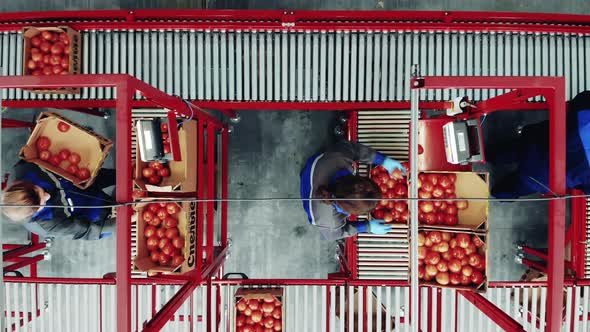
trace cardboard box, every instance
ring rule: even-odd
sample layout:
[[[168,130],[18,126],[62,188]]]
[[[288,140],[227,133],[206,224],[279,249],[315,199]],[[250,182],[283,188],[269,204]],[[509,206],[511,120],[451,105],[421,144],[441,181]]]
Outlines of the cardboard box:
[[[113,145],[112,141],[104,137],[86,129],[66,118],[56,113],[48,112],[44,112],[39,115],[37,122],[26,144],[20,151],[20,158],[28,162],[34,163],[41,167],[54,173],[70,181],[79,188],[84,189],[90,186],[94,181],[107,156]],[[49,163],[38,158],[38,152],[36,146],[36,141],[41,136],[47,136],[52,141],[49,150],[52,155],[56,154],[62,149],[66,148],[79,154],[81,159],[78,167],[87,167],[90,171],[90,178],[85,180],[81,180],[66,172],[64,168],[54,166]],[[70,125],[70,129],[66,132],[59,131],[57,127],[60,122],[65,122]],[[61,166],[67,165],[67,162],[63,161]]]
[[[420,280],[419,283],[420,285],[427,286],[443,288],[448,288],[468,291],[472,291],[478,293],[486,293],[488,286],[489,264],[489,258],[488,256],[489,248],[486,235],[475,232],[467,232],[455,230],[446,230],[434,229],[431,231],[443,231],[455,234],[462,233],[477,236],[485,244],[480,248],[478,248],[478,253],[485,258],[485,271],[482,273],[484,278],[482,283],[478,285],[462,286],[464,285],[439,285],[435,280],[429,281],[424,281]]]
[[[59,26],[57,27],[27,27],[23,28],[23,69],[22,71],[23,75],[30,75],[30,71],[27,67],[27,62],[30,58],[31,52],[31,38],[41,34],[42,31],[49,31],[59,33],[65,33],[68,35],[70,42],[69,46],[70,50],[69,59],[69,65],[68,74],[81,74],[81,37],[79,32],[66,26]],[[70,94],[80,94],[80,88],[59,88],[61,89],[37,90],[31,90],[32,92],[39,93]]]
[[[244,300],[257,299],[261,299],[266,296],[270,295],[276,298],[281,304],[281,309],[282,331],[288,331],[285,326],[285,311],[284,292],[284,288],[239,288],[236,292],[234,296],[234,303],[233,318],[232,331],[236,331],[236,325],[235,321],[238,314],[237,306],[238,302]]]
[[[458,211],[458,224],[454,226],[442,225],[432,225],[420,224],[420,229],[452,230],[463,231],[479,231],[486,232],[488,228],[487,224],[489,203],[487,200],[469,200],[469,198],[489,198],[490,194],[489,185],[489,173],[467,172],[420,172],[426,174],[432,173],[441,174],[456,174],[457,178],[455,184],[455,192],[458,199],[464,198],[468,201],[468,209]]]
[[[154,192],[197,192],[197,174],[196,170],[197,156],[197,148],[195,143],[197,140],[197,125],[196,121],[185,121],[182,125],[178,132],[181,155],[181,161],[168,161],[168,165],[170,169],[170,176],[162,179],[162,182],[158,185],[150,185],[142,176],[142,169],[148,166],[149,163],[141,161],[140,151],[139,146],[136,151],[135,177],[134,182],[138,189]]]
[[[145,201],[145,203],[137,203],[134,208],[137,225],[137,248],[136,255],[133,260],[134,271],[139,271],[151,273],[182,274],[194,270],[196,266],[196,260],[199,259],[196,252],[197,238],[196,202],[188,202],[178,203],[182,210],[177,214],[179,234],[185,239],[185,245],[182,251],[185,259],[183,263],[179,266],[160,266],[151,261],[147,247],[146,240],[143,235],[146,224],[142,217],[143,211],[151,201]]]

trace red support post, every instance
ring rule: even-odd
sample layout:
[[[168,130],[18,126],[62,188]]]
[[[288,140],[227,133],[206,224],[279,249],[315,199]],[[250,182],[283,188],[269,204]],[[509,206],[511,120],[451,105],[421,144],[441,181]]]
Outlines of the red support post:
[[[207,196],[204,195],[204,150],[205,146],[204,135],[204,122],[199,119],[197,122],[197,138],[196,142],[197,154],[197,163],[196,167],[197,175],[197,199],[203,199]],[[201,271],[203,264],[203,260],[202,255],[203,251],[204,219],[204,208],[205,204],[200,200],[197,204],[196,216],[197,222],[196,265],[195,263],[196,271]]]
[[[458,290],[457,292],[470,302],[489,318],[497,324],[501,328],[506,331],[516,332],[520,331],[524,332],[525,330],[520,324],[509,315],[502,310],[496,306],[491,302],[479,294],[474,292]]]
[[[215,224],[215,211],[214,213],[215,203],[213,200],[215,199],[215,147],[216,137],[214,125],[209,123],[206,128],[206,133],[207,137],[206,141],[207,145],[206,147],[207,155],[206,159],[207,165],[206,172],[207,170],[207,199],[209,200],[206,204],[206,228],[207,232],[206,237],[206,264],[210,265],[213,261],[215,242],[214,244]]]
[[[541,259],[546,261],[547,259],[547,255],[546,253],[536,249],[525,246],[522,249],[523,252],[530,255],[535,256]]]
[[[121,206],[117,208],[116,241],[116,281],[117,303],[117,332],[131,332],[131,327],[131,273],[130,269],[131,255],[131,218],[133,213],[131,206]],[[116,157],[116,181],[117,185],[116,196],[116,201],[122,203],[131,202],[132,180],[132,166],[129,160],[131,153],[131,130],[132,123],[131,106],[134,90],[129,84],[130,80],[125,80],[117,85],[116,116],[116,136],[117,142]]]
[[[228,180],[229,176],[228,169],[228,130],[227,126],[222,127],[221,135],[222,139],[221,140],[222,159],[221,172],[221,181],[222,183],[221,196],[224,200],[221,203],[221,244],[222,248],[227,247],[228,243],[227,231],[228,215],[228,202],[224,199],[228,198]]]

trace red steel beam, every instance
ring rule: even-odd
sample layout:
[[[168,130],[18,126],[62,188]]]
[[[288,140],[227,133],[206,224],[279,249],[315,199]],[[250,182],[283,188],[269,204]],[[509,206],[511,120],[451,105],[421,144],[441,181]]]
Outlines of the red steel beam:
[[[16,258],[20,256],[25,255],[44,248],[46,247],[46,243],[38,243],[36,244],[31,244],[22,246],[22,247],[10,250],[3,253],[3,259],[7,261],[8,260]]]
[[[171,318],[174,314],[180,307],[199,285],[201,283],[197,280],[191,280],[186,283],[162,308],[156,315],[152,317],[150,321],[145,325],[143,331],[146,332],[155,332],[160,331]]]
[[[212,199],[215,199],[215,148],[216,139],[215,128],[209,124],[206,129],[206,133],[207,137],[206,141],[207,145],[206,148],[207,154],[206,158],[207,162],[206,174],[207,182],[207,197],[210,201],[206,202],[206,232],[207,230],[206,239],[206,264],[209,265],[213,262],[214,256],[214,249],[215,245],[214,241],[215,227],[215,215],[214,211],[215,203]]]
[[[516,332],[520,331],[524,332],[526,330],[520,324],[509,315],[502,310],[496,306],[491,302],[479,294],[474,292],[458,290],[457,292],[479,309],[483,313],[489,318],[495,322],[499,327],[506,331]]]
[[[133,213],[131,206],[121,206],[117,208],[116,241],[116,281],[117,303],[117,332],[131,332],[131,273],[130,269],[131,253],[131,218]],[[117,185],[116,194],[116,202],[128,202],[132,201],[131,193],[132,189],[132,166],[130,161],[131,151],[131,125],[132,121],[131,110],[131,100],[135,90],[127,79],[126,83],[117,85],[116,137],[117,142],[116,157],[116,181]]]
[[[222,153],[221,178],[222,185],[221,192],[221,197],[224,199],[228,199],[228,180],[229,176],[228,171],[228,130],[227,126],[223,126],[221,134],[221,149]],[[228,217],[228,202],[224,200],[221,202],[221,246],[225,248],[228,243],[227,229]]]
[[[27,257],[16,263],[6,266],[2,267],[5,272],[8,271],[14,271],[27,266],[30,265],[34,264],[44,259],[44,255],[38,255],[31,257]]]

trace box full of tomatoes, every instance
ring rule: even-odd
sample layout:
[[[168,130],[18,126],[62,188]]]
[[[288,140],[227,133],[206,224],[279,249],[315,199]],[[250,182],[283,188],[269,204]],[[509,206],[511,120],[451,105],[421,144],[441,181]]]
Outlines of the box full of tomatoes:
[[[196,121],[184,121],[178,131],[179,142],[181,154],[181,161],[170,160],[165,163],[155,162],[145,162],[141,160],[139,145],[137,146],[134,181],[135,185],[138,189],[150,192],[197,192],[197,174],[195,166],[197,162],[197,149],[194,144],[197,140],[197,125]],[[170,139],[167,136],[167,127],[162,128],[164,140]],[[166,143],[163,147],[166,148]]]
[[[419,213],[418,218],[420,226],[425,229],[449,229],[469,231],[487,231],[489,187],[489,178],[488,173],[466,172],[421,172],[418,177],[418,198],[425,199],[418,202]]]
[[[487,276],[487,254],[489,250],[485,235],[466,232],[444,231],[433,230],[431,231],[421,230],[418,236],[418,276],[421,284],[442,287],[453,288],[478,292],[486,292],[488,283]]]
[[[97,175],[113,145],[112,141],[83,127],[56,113],[44,112],[39,115],[35,126],[26,144],[20,151],[20,159],[33,163],[70,181],[79,188],[85,189],[91,185]]]
[[[25,27],[23,30],[23,39],[24,43],[23,52],[23,74],[38,76],[45,75],[78,74],[81,72],[81,40],[79,32],[65,26],[57,27]],[[51,93],[76,94],[80,92],[80,88],[60,88],[62,89],[42,90],[33,90],[33,92],[40,93]]]
[[[133,261],[135,270],[151,273],[181,274],[193,270],[196,265],[196,233],[197,229],[196,218],[196,202],[176,202],[159,200],[151,202],[139,203],[135,205],[135,214],[137,226],[137,251]]]
[[[377,205],[372,213],[372,217],[376,219],[381,219],[388,223],[407,223],[409,218],[408,201],[408,178],[399,170],[394,170],[391,175],[383,166],[378,166],[370,170],[370,177],[379,187],[381,191],[382,199]],[[403,163],[404,167],[408,170],[407,163]]]
[[[285,330],[284,323],[284,308],[283,301],[284,297],[282,288],[259,289],[253,289],[241,288],[236,291],[235,298],[235,332],[273,331],[279,332]]]

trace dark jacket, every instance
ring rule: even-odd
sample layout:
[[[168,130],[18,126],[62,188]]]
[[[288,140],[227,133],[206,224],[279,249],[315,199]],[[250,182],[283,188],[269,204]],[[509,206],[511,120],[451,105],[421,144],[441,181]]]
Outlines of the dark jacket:
[[[112,198],[94,185],[85,190],[75,187],[71,182],[32,163],[21,161],[15,165],[15,179],[30,182],[41,187],[51,196],[46,205],[51,206],[64,206],[54,208],[46,207],[34,214],[24,226],[29,231],[44,237],[59,237],[71,239],[96,240],[100,238],[105,220],[110,216],[111,208],[105,208],[100,206],[113,204]],[[96,206],[91,208],[76,208],[76,206]]]

